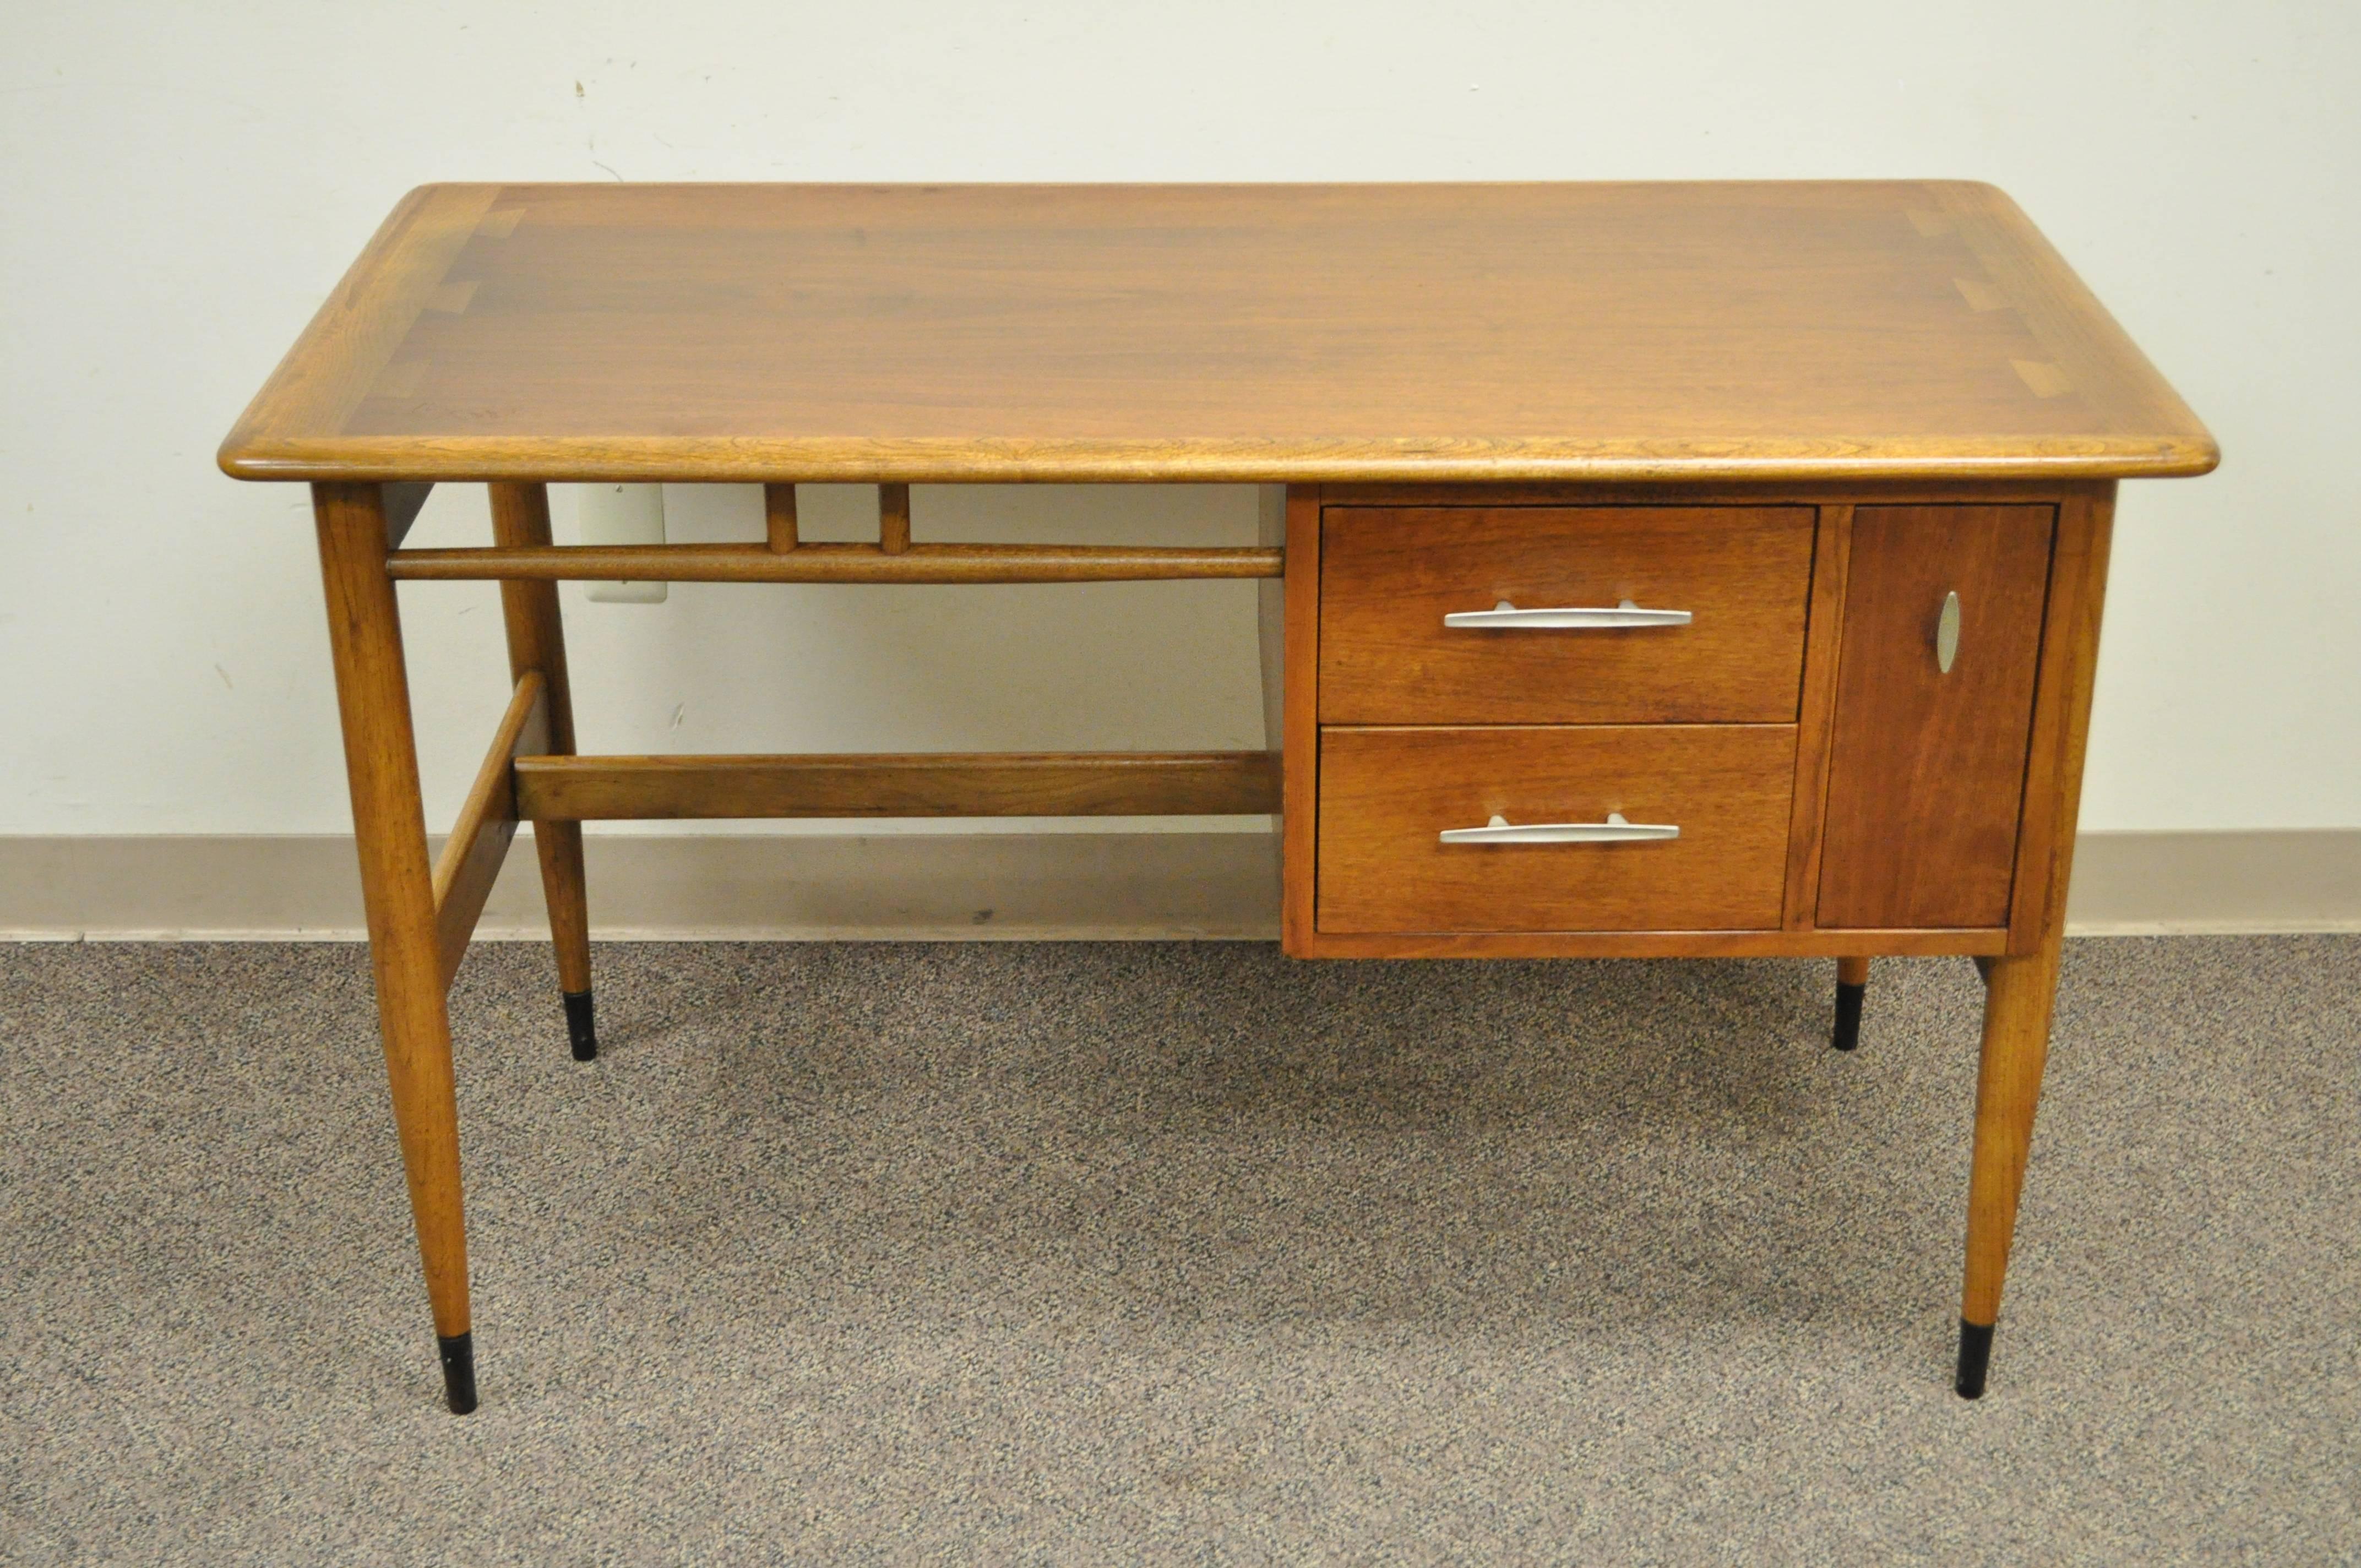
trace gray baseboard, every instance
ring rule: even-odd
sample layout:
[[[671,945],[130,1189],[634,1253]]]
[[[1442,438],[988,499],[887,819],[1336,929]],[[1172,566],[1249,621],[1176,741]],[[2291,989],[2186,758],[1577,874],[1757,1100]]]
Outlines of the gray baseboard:
[[[711,836],[624,834],[593,836],[587,846],[595,933],[602,938],[711,939],[1274,939],[1277,934],[1277,843],[1271,835],[1246,831]],[[11,939],[354,939],[363,933],[352,844],[340,836],[0,837],[0,938]],[[2312,831],[2084,834],[2079,845],[2070,927],[2079,935],[2361,930],[2361,829]],[[546,936],[533,854],[521,841],[504,869],[478,931],[491,940]]]
[[[2179,832],[2086,833],[2078,839],[2069,912],[2069,932],[2080,935],[2361,931],[2361,829]]]
[[[594,936],[627,939],[885,939],[1275,938],[1277,932],[1277,839],[1254,832],[730,835],[606,834],[585,836]],[[113,939],[353,939],[365,934],[354,850],[348,837],[0,838],[0,937]],[[527,832],[512,847],[478,929],[488,939],[547,937],[536,862]]]

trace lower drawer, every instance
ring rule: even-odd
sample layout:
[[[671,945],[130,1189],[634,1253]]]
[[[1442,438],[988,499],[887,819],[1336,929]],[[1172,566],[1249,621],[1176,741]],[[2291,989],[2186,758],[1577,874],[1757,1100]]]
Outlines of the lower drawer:
[[[1335,933],[1778,929],[1781,920],[1795,746],[1794,726],[1576,727],[1323,729],[1320,742],[1315,893],[1317,929]],[[1513,826],[1605,823],[1612,812],[1635,826],[1677,826],[1678,837],[1579,842],[1443,842],[1444,830],[1485,828],[1496,817]]]

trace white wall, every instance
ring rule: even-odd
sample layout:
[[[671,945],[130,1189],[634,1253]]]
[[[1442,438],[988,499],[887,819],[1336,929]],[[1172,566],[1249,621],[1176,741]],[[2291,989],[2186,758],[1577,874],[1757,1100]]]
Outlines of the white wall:
[[[2092,829],[2361,826],[2361,552],[2356,189],[2361,189],[2361,8],[2345,3],[1673,4],[988,4],[328,5],[231,0],[201,8],[87,0],[10,5],[0,18],[0,834],[334,831],[347,818],[303,491],[229,482],[212,467],[216,441],[395,198],[424,180],[1173,180],[1945,176],[1993,179],[2019,198],[2215,431],[2228,456],[2214,477],[2125,488],[2084,818]],[[661,609],[567,604],[586,745],[616,750],[1239,746],[1259,743],[1249,586],[964,590],[678,588]],[[454,811],[506,685],[490,587],[406,588],[433,823]],[[1254,527],[1247,491],[920,491],[917,527],[941,537],[1073,537],[1116,519],[1127,538],[1244,543]],[[680,533],[754,532],[747,492],[673,493]],[[479,490],[434,499],[419,542],[480,535]],[[848,521],[858,495],[807,498]]]

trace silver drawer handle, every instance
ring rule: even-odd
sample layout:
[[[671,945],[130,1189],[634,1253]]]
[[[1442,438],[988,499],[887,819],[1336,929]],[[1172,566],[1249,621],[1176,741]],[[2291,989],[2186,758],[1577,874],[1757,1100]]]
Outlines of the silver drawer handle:
[[[1692,613],[1686,610],[1642,609],[1627,598],[1613,608],[1544,608],[1521,609],[1503,599],[1491,610],[1446,613],[1443,622],[1447,628],[1549,629],[1617,628],[1686,625],[1692,621]]]
[[[1442,843],[1537,844],[1583,842],[1619,842],[1675,839],[1681,834],[1678,825],[1629,823],[1620,813],[1610,813],[1603,823],[1510,825],[1501,816],[1492,816],[1487,827],[1442,830],[1440,837]]]

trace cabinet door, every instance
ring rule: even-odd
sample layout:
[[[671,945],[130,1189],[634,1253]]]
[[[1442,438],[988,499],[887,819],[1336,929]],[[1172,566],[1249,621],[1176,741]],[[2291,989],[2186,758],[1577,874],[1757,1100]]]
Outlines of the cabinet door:
[[[1816,923],[1822,927],[2000,927],[2007,919],[2054,519],[2050,505],[1861,507],[1852,532]],[[1956,643],[1948,672],[1938,653],[1948,598],[1957,595]]]

